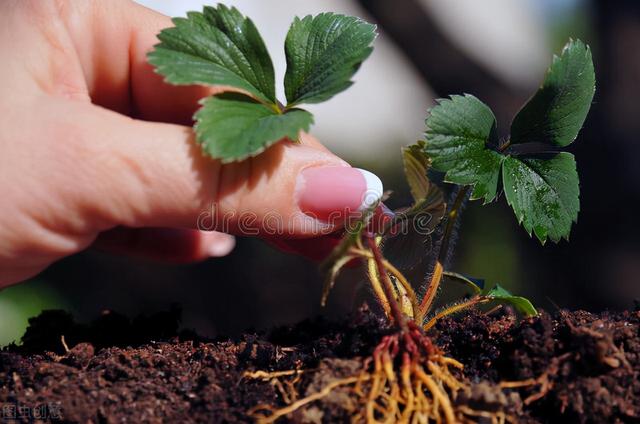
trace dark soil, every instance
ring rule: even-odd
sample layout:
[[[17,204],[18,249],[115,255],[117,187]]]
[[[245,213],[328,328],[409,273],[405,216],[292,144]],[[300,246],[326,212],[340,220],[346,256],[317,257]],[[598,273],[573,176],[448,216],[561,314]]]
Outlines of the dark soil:
[[[268,335],[247,334],[236,340],[205,341],[192,334],[178,331],[179,311],[175,310],[133,321],[114,313],[106,313],[90,325],[77,325],[67,313],[51,311],[33,319],[21,346],[11,346],[0,353],[0,423],[15,415],[23,423],[38,418],[74,422],[249,422],[247,411],[258,404],[284,405],[281,392],[275,384],[242,377],[245,371],[309,369],[295,384],[298,393],[302,395],[317,391],[334,378],[355,375],[387,329],[378,318],[364,309],[345,322],[307,321],[293,327],[277,329]],[[436,344],[450,356],[465,364],[465,374],[473,388],[456,400],[477,408],[502,409],[516,415],[517,422],[601,423],[640,422],[640,311],[595,314],[580,311],[559,313],[521,321],[505,311],[489,316],[476,312],[440,322],[433,333]],[[348,422],[348,415],[341,406],[349,402],[349,393],[338,392],[297,412],[291,419],[298,422]],[[514,389],[498,390],[496,382],[538,379],[536,384]],[[67,353],[60,339],[63,334],[70,349]]]

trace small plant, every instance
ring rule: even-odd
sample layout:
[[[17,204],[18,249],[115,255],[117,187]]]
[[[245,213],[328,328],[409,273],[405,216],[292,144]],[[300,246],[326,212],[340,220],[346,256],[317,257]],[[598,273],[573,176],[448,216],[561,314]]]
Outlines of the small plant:
[[[468,387],[451,368],[462,369],[464,365],[443,355],[426,333],[442,317],[489,302],[508,303],[525,316],[538,314],[529,300],[513,295],[499,286],[486,290],[478,282],[446,269],[453,246],[453,236],[464,202],[481,198],[485,204],[497,200],[502,192],[526,231],[541,241],[567,239],[579,210],[579,186],[574,155],[560,150],[574,141],[586,118],[595,91],[595,78],[590,49],[580,41],[569,41],[559,57],[555,57],[540,88],[514,118],[508,140],[498,139],[496,119],[488,106],[469,94],[440,100],[427,117],[425,139],[403,150],[405,174],[413,197],[413,205],[395,214],[383,214],[379,202],[348,223],[344,238],[322,265],[327,276],[322,294],[324,303],[341,269],[352,260],[364,260],[370,285],[390,324],[391,333],[384,337],[359,375],[332,382],[325,389],[279,409],[259,405],[253,412],[259,422],[272,422],[340,387],[349,387],[360,403],[353,409],[354,421],[381,422],[456,422],[480,416],[504,423],[505,415],[499,411],[475,411],[467,407],[456,407],[451,399]],[[371,52],[376,27],[356,18],[329,13],[294,19],[285,42],[287,69],[285,77],[286,106],[276,100],[273,66],[263,42],[252,21],[233,9],[220,5],[173,20],[175,27],[163,30],[158,36],[161,41],[149,55],[149,61],[172,84],[204,84],[222,86],[225,92],[205,99],[195,116],[197,140],[207,154],[224,162],[238,161],[257,154],[282,138],[295,141],[301,131],[307,131],[313,117],[297,105],[324,101],[349,87],[354,73]],[[422,236],[437,237],[437,254],[428,279],[417,289],[383,253],[420,219]],[[433,313],[434,300],[444,277],[467,284],[472,292],[467,298]],[[446,204],[442,190],[428,179],[429,172],[442,172],[445,183],[453,184],[452,201]],[[300,375],[302,369],[269,373],[259,371],[246,377],[270,380]]]

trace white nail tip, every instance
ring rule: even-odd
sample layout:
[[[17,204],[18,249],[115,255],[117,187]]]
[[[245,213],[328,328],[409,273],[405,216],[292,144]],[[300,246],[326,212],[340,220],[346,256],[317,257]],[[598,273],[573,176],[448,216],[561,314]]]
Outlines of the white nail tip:
[[[370,207],[376,203],[380,200],[383,194],[383,186],[382,182],[378,176],[374,174],[369,171],[362,169],[356,168],[363,176],[365,180],[366,184],[366,189],[361,203],[360,210],[364,210]]]

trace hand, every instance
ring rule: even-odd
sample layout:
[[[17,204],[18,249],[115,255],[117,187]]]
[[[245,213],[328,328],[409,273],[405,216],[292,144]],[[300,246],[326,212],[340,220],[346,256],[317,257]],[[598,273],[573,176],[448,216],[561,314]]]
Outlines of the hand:
[[[0,78],[0,288],[33,276],[58,259],[82,250],[95,243],[110,250],[176,261],[196,260],[228,253],[234,246],[234,237],[219,231],[277,239],[314,237],[335,230],[332,213],[360,207],[369,189],[380,195],[383,188],[376,176],[351,168],[310,136],[303,135],[301,145],[285,141],[277,144],[256,158],[227,166],[202,156],[189,126],[198,100],[214,92],[201,87],[173,87],[163,83],[146,62],[146,54],[156,42],[156,33],[171,24],[169,19],[130,1],[10,0],[0,3],[0,51],[3,57]]]

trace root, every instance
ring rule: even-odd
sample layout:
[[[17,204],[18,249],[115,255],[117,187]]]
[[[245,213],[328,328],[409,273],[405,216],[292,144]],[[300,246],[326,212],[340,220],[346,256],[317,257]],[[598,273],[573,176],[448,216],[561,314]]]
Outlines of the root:
[[[65,353],[69,353],[70,350],[66,342],[65,337],[64,335],[61,335],[61,344],[62,344],[65,351]]]
[[[557,374],[562,363],[573,356],[573,352],[568,352],[552,359],[549,368],[537,378],[531,378],[519,381],[504,381],[499,384],[499,387],[504,388],[522,388],[527,387],[540,386],[539,390],[535,393],[525,398],[524,402],[525,406],[530,404],[545,397],[553,387],[553,381],[550,379]]]
[[[456,405],[454,401],[458,391],[465,388],[466,384],[457,377],[454,370],[460,370],[464,367],[458,361],[444,356],[432,345],[431,341],[415,323],[411,321],[408,324],[408,332],[399,332],[384,337],[370,358],[366,360],[362,371],[357,375],[335,380],[327,385],[321,390],[278,409],[268,406],[261,405],[252,409],[249,413],[259,423],[271,423],[298,410],[308,404],[326,397],[333,391],[340,388],[351,393],[357,402],[353,411],[352,422],[380,423],[446,423],[471,422],[479,417],[488,418],[493,423],[505,423],[506,414],[499,412],[477,411],[470,408]],[[276,379],[282,376],[300,375],[290,372],[283,374],[257,372],[244,375],[249,378]]]
[[[539,391],[525,398],[524,403],[525,405],[529,405],[534,402],[545,397],[552,387],[552,385],[549,379],[549,374],[545,372],[539,377],[535,379],[532,378],[520,381],[505,381],[500,383],[499,387],[504,389],[505,388],[511,389],[538,386],[540,386]]]
[[[305,370],[288,370],[284,371],[269,372],[263,371],[245,372],[243,377],[249,379],[260,379],[264,381],[269,381],[280,394],[285,403],[289,404],[296,401],[298,392],[295,386],[300,381],[301,377]],[[293,380],[284,381],[280,380],[281,377],[294,376]]]
[[[285,416],[297,410],[303,406],[316,400],[321,399],[329,395],[332,391],[338,387],[355,383],[359,381],[361,377],[356,376],[343,379],[337,380],[325,386],[322,390],[297,401],[292,403],[286,407],[279,409],[274,409],[273,407],[265,405],[259,405],[248,412],[249,415],[254,417],[258,423],[263,424],[273,423],[274,422],[281,417]],[[266,416],[256,413],[261,410],[268,410],[272,412],[270,416]]]
[[[513,422],[509,418],[505,413],[500,411],[496,412],[491,412],[481,411],[475,410],[467,406],[463,405],[458,408],[460,412],[464,414],[465,418],[467,417],[471,417],[471,420],[466,420],[463,422],[477,422],[479,418],[483,418],[491,422],[491,424],[503,424],[507,422]]]

